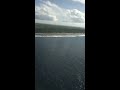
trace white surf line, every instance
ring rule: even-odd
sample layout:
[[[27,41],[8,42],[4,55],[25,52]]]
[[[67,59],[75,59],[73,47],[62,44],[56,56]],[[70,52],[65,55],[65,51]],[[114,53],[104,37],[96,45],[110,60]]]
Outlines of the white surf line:
[[[74,35],[72,34],[76,35],[75,34],[77,35],[86,34],[84,33],[35,33],[35,35]]]
[[[85,36],[85,34],[57,34],[59,35],[55,34],[57,35],[53,34],[55,35],[43,34],[38,34],[40,35],[35,35],[35,37],[78,37]]]

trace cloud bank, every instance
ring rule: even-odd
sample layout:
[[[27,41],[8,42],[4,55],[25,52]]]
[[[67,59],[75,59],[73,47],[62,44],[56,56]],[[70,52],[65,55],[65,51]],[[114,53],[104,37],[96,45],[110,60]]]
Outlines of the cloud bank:
[[[85,13],[82,12],[77,9],[65,9],[60,7],[54,3],[53,3],[49,1],[43,1],[42,4],[39,4],[35,6],[35,19],[42,20],[55,21],[64,22],[68,22],[81,23],[85,23]],[[85,0],[72,0],[75,1],[82,1],[82,2]]]

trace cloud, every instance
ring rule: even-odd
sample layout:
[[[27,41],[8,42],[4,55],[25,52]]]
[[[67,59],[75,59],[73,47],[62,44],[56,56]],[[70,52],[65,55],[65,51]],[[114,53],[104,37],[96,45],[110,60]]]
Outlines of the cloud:
[[[36,15],[36,19],[45,20],[53,21],[57,21],[58,19],[57,20],[56,16],[48,15]]]
[[[35,8],[35,19],[46,20],[53,21],[57,21],[58,20],[56,16],[55,15],[50,13],[51,10],[49,10],[51,9],[45,6],[41,7],[37,6]]]
[[[71,22],[80,23],[84,23],[85,21],[85,14],[80,11],[77,9],[66,9],[62,8],[55,4],[50,2],[51,1],[43,1],[43,3],[39,5],[39,4],[35,6],[35,19],[42,20],[54,21],[65,22]]]
[[[71,0],[77,2],[84,4],[85,4],[85,0]]]
[[[84,23],[85,21],[85,14],[76,9],[71,9],[73,10],[67,10],[67,15],[69,19],[70,17],[71,22],[75,22],[80,23],[78,22]]]

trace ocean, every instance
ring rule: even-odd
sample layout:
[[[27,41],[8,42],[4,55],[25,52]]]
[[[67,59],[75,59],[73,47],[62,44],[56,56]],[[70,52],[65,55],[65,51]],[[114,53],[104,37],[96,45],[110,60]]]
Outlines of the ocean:
[[[80,36],[78,37],[35,37],[35,90],[85,90],[85,36]]]

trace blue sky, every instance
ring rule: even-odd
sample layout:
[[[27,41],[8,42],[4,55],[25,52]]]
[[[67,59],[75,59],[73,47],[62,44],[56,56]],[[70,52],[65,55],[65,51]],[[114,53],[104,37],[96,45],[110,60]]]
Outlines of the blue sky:
[[[60,21],[60,23],[64,22],[71,23],[85,23],[85,0],[35,0],[35,20],[37,20],[42,21],[40,20],[55,22],[59,23]]]

